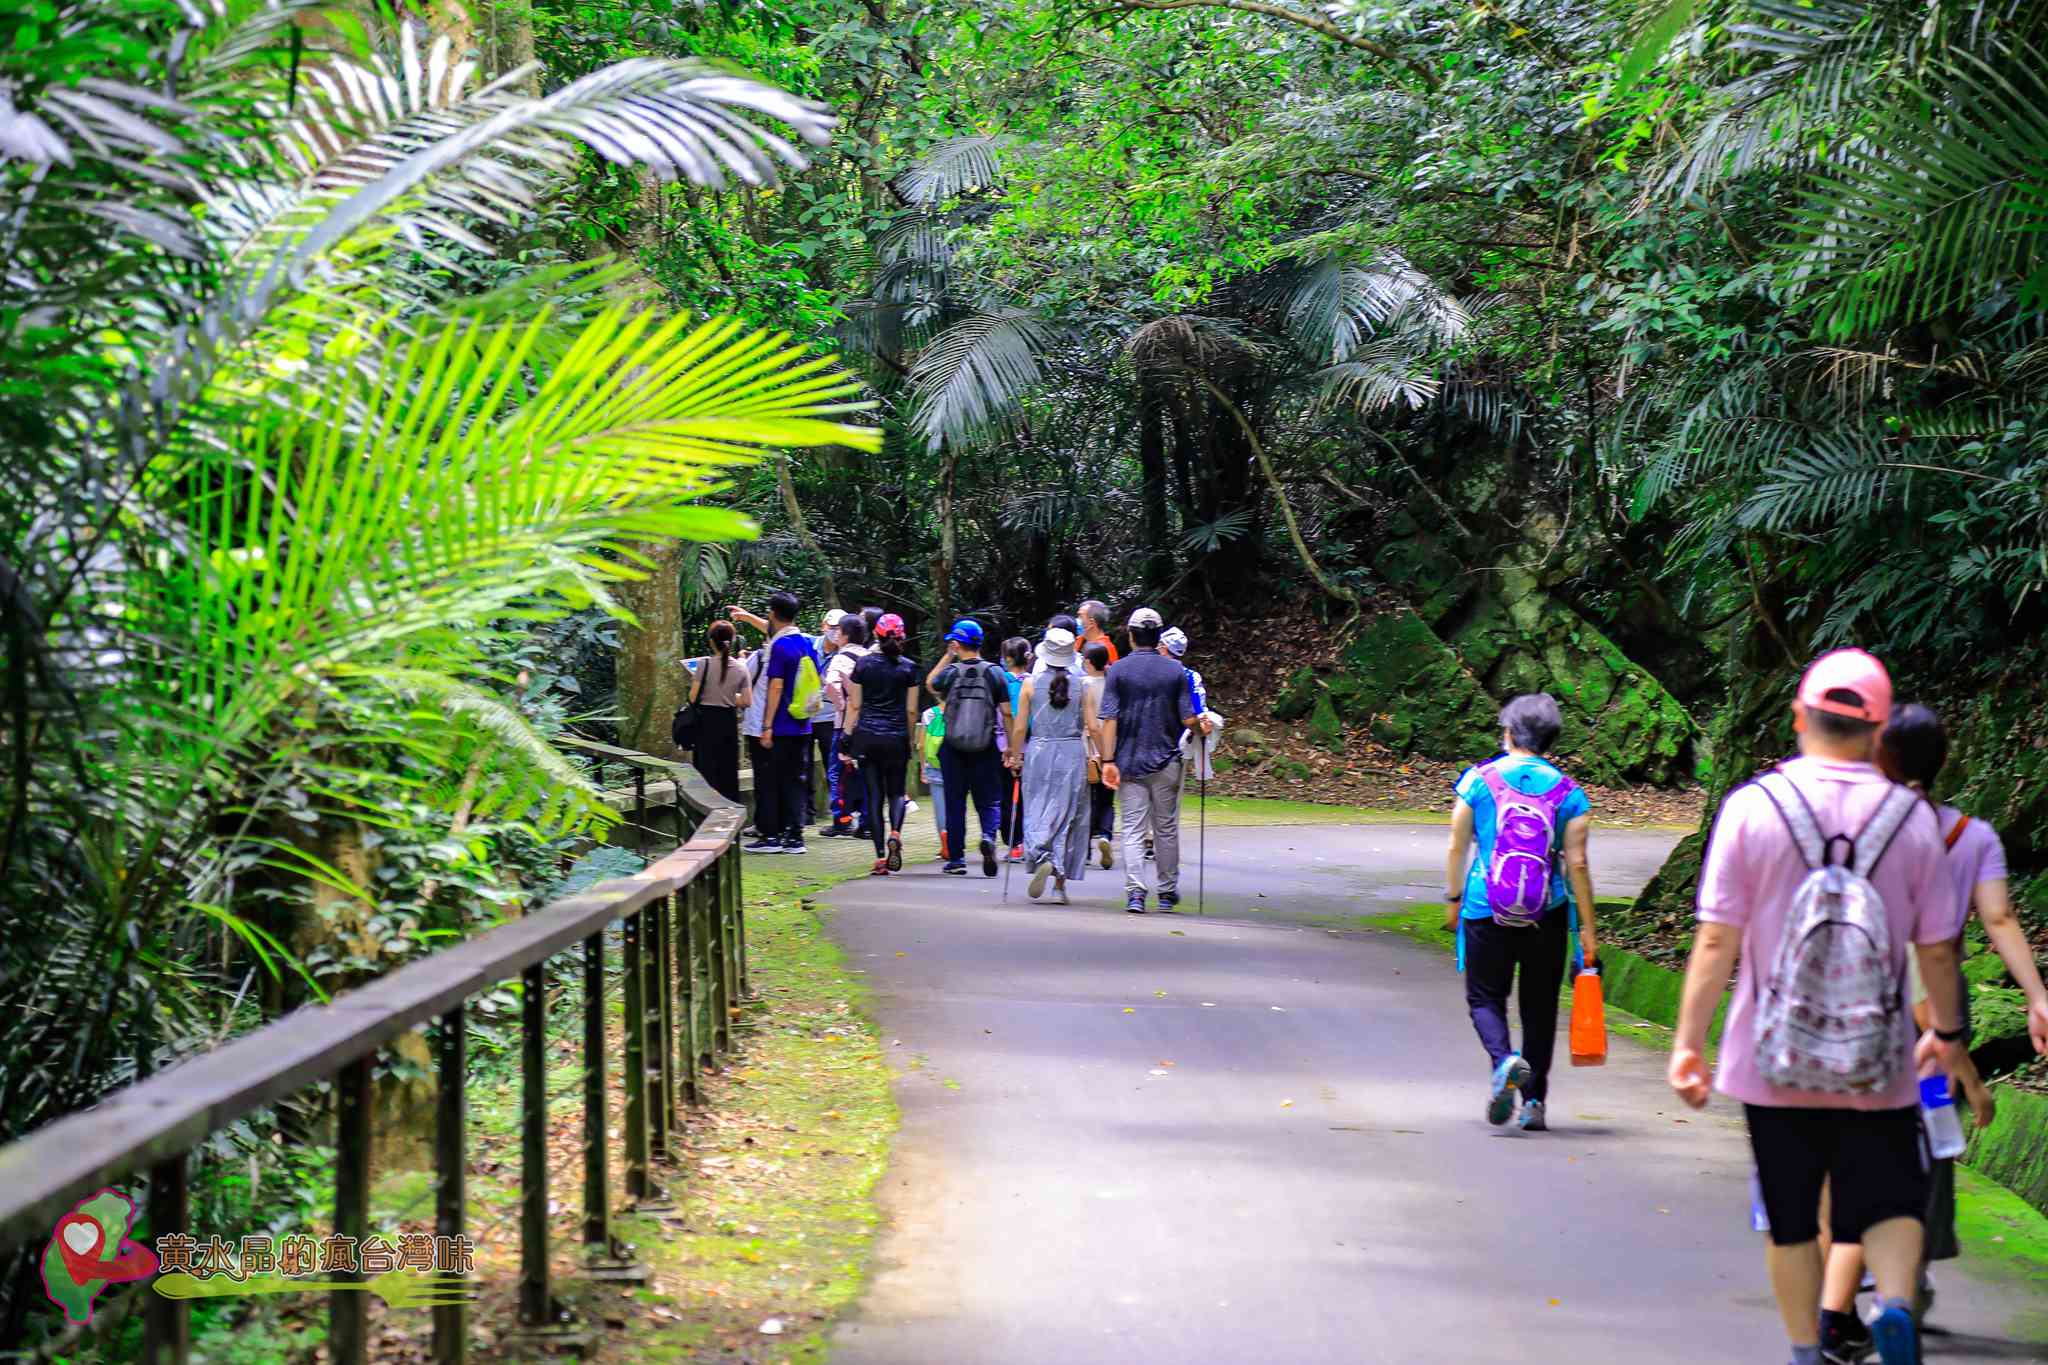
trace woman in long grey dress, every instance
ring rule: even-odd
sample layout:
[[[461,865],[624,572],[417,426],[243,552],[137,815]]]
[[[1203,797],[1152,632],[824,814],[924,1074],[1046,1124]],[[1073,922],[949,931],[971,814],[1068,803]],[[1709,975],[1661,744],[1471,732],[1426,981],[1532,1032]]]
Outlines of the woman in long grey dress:
[[[1027,892],[1033,900],[1042,896],[1049,877],[1064,904],[1067,883],[1085,876],[1089,825],[1086,743],[1087,718],[1083,687],[1075,669],[1075,636],[1070,630],[1050,629],[1037,649],[1037,665],[1021,686],[1008,740],[1013,765],[1020,765],[1025,859],[1033,868]]]

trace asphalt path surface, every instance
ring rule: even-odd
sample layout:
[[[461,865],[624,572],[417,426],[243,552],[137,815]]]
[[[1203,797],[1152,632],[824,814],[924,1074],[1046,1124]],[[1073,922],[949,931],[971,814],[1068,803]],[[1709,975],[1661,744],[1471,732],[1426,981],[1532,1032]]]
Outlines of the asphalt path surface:
[[[1004,903],[1001,879],[941,877],[920,823],[905,874],[848,883],[826,897],[831,929],[872,984],[885,1047],[898,1070],[903,1123],[884,1193],[878,1272],[864,1301],[837,1333],[835,1362],[1336,1362],[1782,1362],[1788,1357],[1748,1215],[1749,1157],[1738,1110],[1719,1098],[1704,1114],[1684,1110],[1663,1085],[1661,1053],[1616,1037],[1606,1067],[1554,1072],[1548,1134],[1492,1129],[1481,1118],[1488,1072],[1449,956],[1356,919],[1439,897],[1444,829],[1425,825],[1210,827],[1204,917],[1195,915],[1192,836],[1182,915],[1123,913],[1123,873],[1092,870],[1067,907],[1026,901],[1021,869]],[[2043,1321],[2041,1291],[1972,1278],[1943,1266],[1930,1361],[2048,1360],[2028,1339]],[[1600,894],[1635,892],[1676,836],[1601,830],[1593,842]]]

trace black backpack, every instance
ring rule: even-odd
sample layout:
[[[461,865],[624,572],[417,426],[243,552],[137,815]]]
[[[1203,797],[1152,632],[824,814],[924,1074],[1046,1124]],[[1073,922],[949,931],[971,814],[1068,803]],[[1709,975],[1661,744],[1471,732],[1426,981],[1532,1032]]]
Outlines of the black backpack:
[[[944,705],[945,733],[942,743],[960,754],[978,754],[993,748],[998,714],[994,688],[1001,685],[994,680],[993,665],[977,660],[960,666],[947,692]]]

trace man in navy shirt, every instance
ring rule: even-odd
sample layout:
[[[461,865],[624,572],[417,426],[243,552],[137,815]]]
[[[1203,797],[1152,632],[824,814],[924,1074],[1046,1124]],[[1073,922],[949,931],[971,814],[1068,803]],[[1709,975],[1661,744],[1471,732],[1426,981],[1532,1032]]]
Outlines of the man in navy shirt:
[[[813,724],[811,717],[793,713],[798,680],[806,659],[816,671],[819,660],[808,638],[795,628],[800,605],[794,594],[779,592],[770,597],[768,620],[770,638],[764,681],[768,690],[761,741],[769,761],[766,788],[756,792],[756,826],[760,837],[745,847],[751,853],[806,853],[803,836],[804,762]]]

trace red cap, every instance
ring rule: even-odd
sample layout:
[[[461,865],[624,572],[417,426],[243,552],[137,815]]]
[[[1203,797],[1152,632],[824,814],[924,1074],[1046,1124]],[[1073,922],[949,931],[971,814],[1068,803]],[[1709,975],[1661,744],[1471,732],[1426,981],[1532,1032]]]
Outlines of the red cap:
[[[876,621],[874,632],[877,636],[888,636],[903,637],[906,633],[905,622],[901,616],[895,613],[886,613]]]
[[[1889,675],[1879,660],[1861,649],[1847,648],[1826,653],[1809,666],[1801,681],[1797,699],[1803,706],[1881,725],[1889,721],[1894,693]]]

